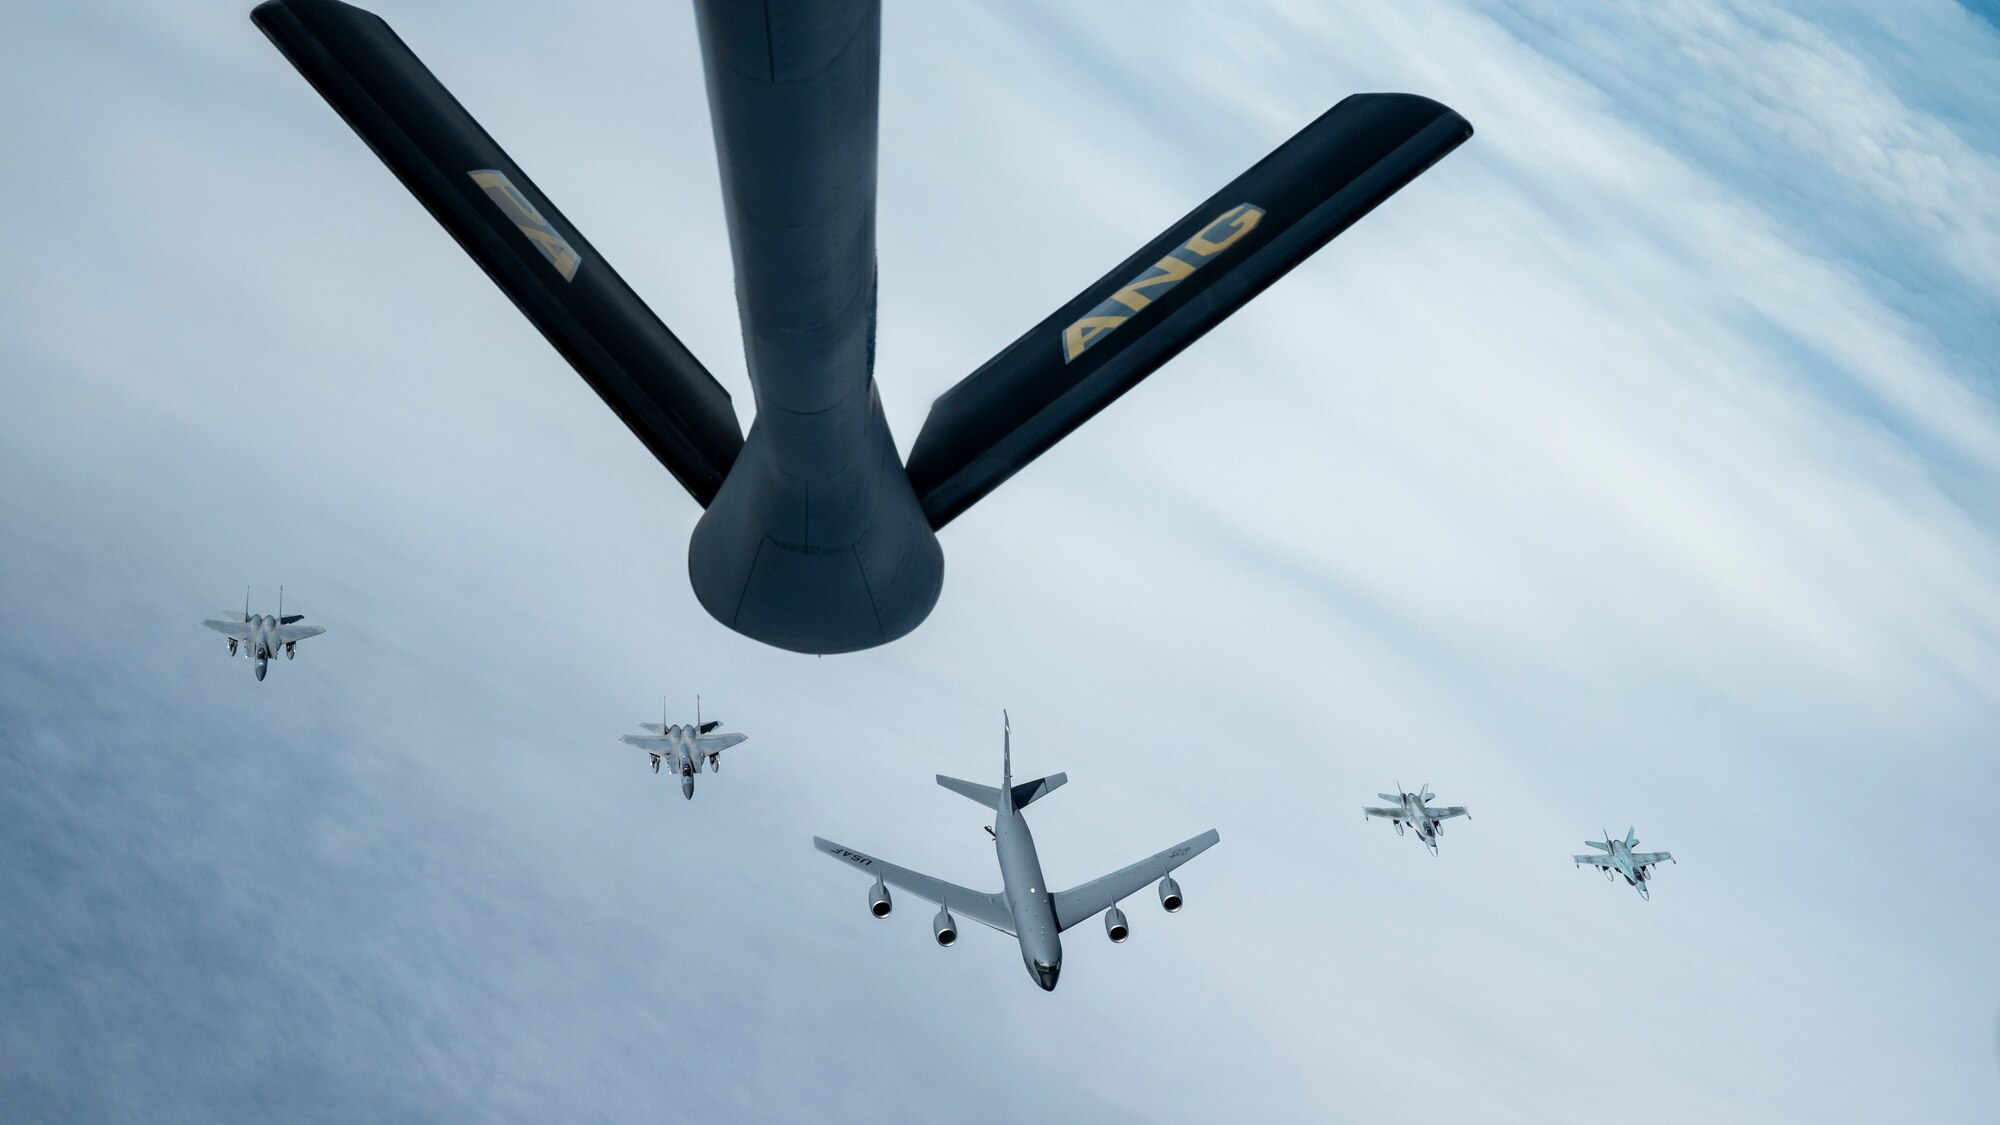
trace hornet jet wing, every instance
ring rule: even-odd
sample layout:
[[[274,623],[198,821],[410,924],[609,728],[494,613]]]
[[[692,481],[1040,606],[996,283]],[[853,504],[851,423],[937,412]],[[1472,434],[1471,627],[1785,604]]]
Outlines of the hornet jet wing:
[[[1663,862],[1671,862],[1673,858],[1671,852],[1655,852],[1653,853],[1632,853],[1631,859],[1635,866],[1653,866]]]
[[[1218,842],[1220,833],[1212,829],[1207,832],[1123,869],[1053,896],[1053,906],[1059,930],[1065,930],[1115,905],[1118,901],[1143,889],[1149,883],[1161,878]]]
[[[1612,855],[1601,853],[1573,855],[1574,862],[1581,865],[1590,865],[1603,868],[1616,868],[1616,863]]]
[[[1399,817],[1406,815],[1405,809],[1399,808],[1364,807],[1364,815],[1371,817],[1378,817],[1382,818]]]
[[[1439,820],[1467,815],[1467,808],[1460,806],[1449,806],[1451,807],[1431,808],[1426,810],[1432,820]]]
[[[1011,936],[1016,935],[1013,914],[1002,895],[978,892],[897,866],[816,836],[813,843],[817,849],[867,874],[875,875],[888,885],[900,889]]]

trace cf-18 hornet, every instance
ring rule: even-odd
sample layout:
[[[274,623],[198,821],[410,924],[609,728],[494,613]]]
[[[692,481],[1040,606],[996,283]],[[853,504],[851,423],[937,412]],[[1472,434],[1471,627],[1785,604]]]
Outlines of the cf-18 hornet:
[[[1003,775],[999,789],[939,774],[937,784],[994,810],[995,820],[990,830],[1004,887],[998,893],[983,893],[914,872],[816,836],[813,843],[820,850],[875,878],[867,899],[873,916],[888,917],[892,906],[890,886],[940,906],[933,920],[934,939],[939,946],[951,947],[957,938],[959,915],[1016,938],[1030,977],[1044,990],[1055,989],[1063,959],[1059,933],[1102,912],[1108,938],[1115,943],[1126,941],[1130,924],[1117,903],[1158,879],[1158,896],[1166,912],[1177,912],[1183,904],[1181,889],[1170,873],[1220,840],[1217,831],[1209,831],[1116,872],[1065,891],[1052,892],[1042,870],[1033,838],[1020,810],[1067,781],[1063,772],[1017,785],[1011,781],[1011,731],[1003,716]]]
[[[1602,854],[1597,853],[1574,855],[1574,861],[1578,866],[1591,865],[1603,871],[1608,881],[1622,874],[1627,883],[1635,888],[1642,899],[1650,899],[1649,882],[1654,867],[1661,861],[1677,863],[1670,852],[1636,852],[1632,849],[1638,844],[1634,829],[1628,827],[1628,835],[1621,841],[1606,834],[1604,841],[1585,841],[1586,845],[1601,850]]]
[[[1441,820],[1470,814],[1465,807],[1456,806],[1432,808],[1426,803],[1434,797],[1426,783],[1415,793],[1401,791],[1399,781],[1397,794],[1378,793],[1378,798],[1395,803],[1393,807],[1364,807],[1365,817],[1391,819],[1399,836],[1404,834],[1406,825],[1415,828],[1418,838],[1435,857],[1438,851],[1437,839],[1442,830]]]

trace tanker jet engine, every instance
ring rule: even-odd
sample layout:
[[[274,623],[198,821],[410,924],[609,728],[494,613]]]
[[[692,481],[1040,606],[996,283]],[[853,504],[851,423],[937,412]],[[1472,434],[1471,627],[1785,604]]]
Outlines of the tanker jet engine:
[[[1102,912],[1108,939],[1119,944],[1129,935],[1129,922],[1117,903],[1158,878],[1158,895],[1166,912],[1177,912],[1183,904],[1181,889],[1170,873],[1220,840],[1214,829],[1113,873],[1062,892],[1051,892],[1041,869],[1034,841],[1020,810],[1067,781],[1063,772],[1017,785],[1011,781],[1011,729],[1003,714],[1003,775],[999,789],[938,774],[938,784],[995,811],[995,822],[988,832],[994,842],[1003,885],[998,893],[982,893],[911,871],[815,836],[814,847],[875,878],[868,897],[870,912],[879,919],[890,915],[892,904],[889,887],[900,888],[940,907],[932,922],[936,944],[948,948],[957,941],[957,914],[1016,938],[1030,975],[1044,991],[1055,989],[1063,957],[1058,933]]]
[[[1642,899],[1650,900],[1649,882],[1654,865],[1662,861],[1678,863],[1669,852],[1633,852],[1638,840],[1633,829],[1628,827],[1628,835],[1621,841],[1606,834],[1604,842],[1585,841],[1586,845],[1601,850],[1604,854],[1582,854],[1573,856],[1576,866],[1591,865],[1603,871],[1608,881],[1622,874],[1627,883],[1635,888]]]
[[[700,711],[700,696],[696,697],[696,721],[690,726],[666,725],[666,705],[663,699],[663,719],[661,724],[641,723],[641,728],[652,733],[645,735],[623,735],[618,741],[645,750],[650,756],[653,772],[659,773],[663,760],[679,775],[684,798],[692,799],[695,774],[706,768],[711,772],[719,772],[719,758],[722,751],[747,740],[747,736],[739,733],[715,733],[721,721],[702,722]]]
[[[1438,853],[1437,839],[1442,830],[1441,820],[1470,814],[1465,807],[1457,806],[1434,808],[1428,807],[1427,802],[1434,797],[1426,782],[1417,793],[1402,792],[1398,781],[1398,794],[1378,793],[1379,798],[1396,803],[1392,808],[1364,807],[1365,817],[1391,819],[1399,836],[1404,834],[1406,825],[1415,828],[1419,839],[1435,857]]]
[[[269,662],[281,649],[287,659],[295,659],[295,646],[299,641],[325,633],[325,628],[314,625],[300,625],[304,615],[284,615],[282,605],[283,586],[280,586],[278,615],[252,615],[249,611],[249,593],[246,588],[246,608],[241,614],[228,610],[221,619],[205,619],[199,624],[226,636],[230,656],[241,654],[255,661],[255,677],[260,682],[265,679]]]
[[[1104,275],[935,401],[904,464],[893,441],[875,379],[877,118],[881,19],[880,0],[695,0],[755,420],[746,439],[728,393],[381,18],[336,0],[268,0],[250,17],[705,510],[691,536],[687,570],[698,601],[727,628],[782,649],[819,654],[861,650],[904,636],[931,613],[944,579],[939,530],[1466,140],[1473,128],[1445,105],[1408,93],[1350,95]],[[1013,234],[1011,245],[1064,236],[1060,215]],[[960,264],[970,294],[990,271],[978,261]],[[456,374],[463,394],[480,394],[480,372]],[[314,223],[339,193],[311,194]]]

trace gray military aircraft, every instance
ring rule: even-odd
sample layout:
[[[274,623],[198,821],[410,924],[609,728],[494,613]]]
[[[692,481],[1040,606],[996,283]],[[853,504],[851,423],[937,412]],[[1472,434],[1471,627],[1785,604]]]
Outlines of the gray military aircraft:
[[[876,204],[881,0],[697,0],[694,4],[755,418],[746,438],[728,392],[382,19],[337,0],[267,0],[250,18],[705,510],[691,536],[686,571],[699,603],[729,629],[798,653],[838,653],[884,644],[913,630],[935,607],[945,572],[938,531],[1471,137],[1471,124],[1446,106],[1410,93],[1357,94],[1344,99],[1118,264],[937,399],[903,461],[873,376],[877,298]],[[1003,240],[1033,260],[1040,244],[1074,238],[1074,215],[1029,220]],[[326,189],[297,198],[302,223],[340,222],[341,192]],[[954,270],[968,301],[979,302],[988,264],[966,259]],[[1186,154],[1190,141],[1167,130],[1162,166]],[[474,373],[459,373],[462,394],[491,393]],[[1099,128],[1089,107],[1077,107],[1069,128]],[[518,83],[561,79],[517,67]],[[704,225],[710,218],[682,213],[672,223]],[[1198,67],[1199,46],[1178,67]]]
[[[909,870],[816,836],[814,847],[875,878],[868,900],[871,913],[878,918],[888,917],[892,906],[889,886],[900,888],[941,907],[932,922],[937,945],[950,948],[957,939],[956,913],[1016,938],[1030,976],[1043,990],[1055,989],[1063,957],[1058,934],[1101,911],[1109,940],[1119,944],[1129,936],[1129,922],[1117,903],[1157,878],[1159,898],[1166,912],[1177,912],[1183,904],[1181,889],[1170,873],[1220,840],[1214,829],[1116,872],[1065,891],[1051,893],[1042,871],[1034,841],[1020,810],[1067,781],[1064,772],[1016,785],[1011,781],[1011,726],[1003,714],[1003,777],[999,789],[938,774],[937,784],[994,810],[996,820],[988,832],[994,842],[1004,888],[998,893],[981,893]]]
[[[645,750],[651,757],[653,772],[659,773],[663,759],[679,774],[684,798],[692,799],[695,774],[706,768],[711,772],[719,772],[720,752],[745,741],[748,736],[738,733],[715,733],[721,721],[701,721],[700,697],[696,696],[696,722],[687,726],[666,724],[666,704],[663,698],[663,719],[661,724],[641,723],[641,728],[651,733],[647,735],[622,735],[618,741]]]
[[[1398,794],[1378,793],[1379,798],[1396,803],[1393,808],[1364,807],[1365,817],[1391,819],[1399,836],[1404,834],[1406,825],[1415,828],[1419,839],[1435,857],[1438,853],[1437,838],[1442,832],[1441,821],[1452,817],[1469,816],[1467,809],[1461,806],[1431,808],[1426,803],[1434,797],[1426,783],[1415,793],[1402,791],[1398,781]]]
[[[252,615],[249,611],[249,592],[246,587],[246,604],[243,613],[226,612],[222,619],[205,619],[200,624],[227,637],[229,655],[234,656],[239,653],[255,660],[255,677],[260,682],[265,679],[269,662],[281,649],[287,659],[295,659],[295,646],[299,641],[325,633],[325,628],[314,625],[300,625],[304,615],[284,615],[282,605],[283,590],[280,586],[278,615]]]
[[[1653,867],[1663,861],[1677,863],[1670,852],[1633,852],[1638,840],[1633,829],[1628,826],[1628,834],[1622,841],[1612,837],[1607,832],[1603,842],[1585,841],[1587,846],[1600,849],[1602,853],[1580,854],[1573,857],[1577,866],[1590,865],[1602,870],[1608,881],[1621,874],[1628,884],[1634,887],[1642,899],[1650,899],[1649,882]]]

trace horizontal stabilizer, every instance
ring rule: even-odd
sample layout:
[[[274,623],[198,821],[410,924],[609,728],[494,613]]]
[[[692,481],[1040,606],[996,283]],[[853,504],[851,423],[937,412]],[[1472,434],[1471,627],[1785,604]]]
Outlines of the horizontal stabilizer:
[[[1585,844],[1601,851],[1608,852],[1612,850],[1610,844],[1604,841],[1585,840]]]
[[[269,0],[252,10],[253,21],[704,508],[712,500],[743,442],[729,395],[379,17],[337,0]],[[393,247],[384,250],[384,261],[395,261]]]
[[[1468,138],[1473,130],[1463,117],[1435,101],[1408,94],[1364,94],[1345,99],[938,399],[912,447],[907,470],[933,529],[941,527],[1127,391]]]
[[[991,809],[997,809],[999,801],[999,790],[994,787],[938,774],[935,779],[940,786],[966,797]]]
[[[1403,794],[1378,793],[1378,798],[1399,804],[1403,801]]]
[[[1016,809],[1023,808],[1067,782],[1066,773],[1059,773],[1042,778],[1017,784],[1012,788],[1013,804]]]
[[[1012,804],[1015,809],[1023,808],[1067,782],[1066,772],[1017,784],[1012,787]],[[997,811],[1000,794],[998,788],[938,774],[937,783],[941,786]]]

